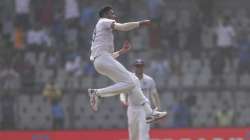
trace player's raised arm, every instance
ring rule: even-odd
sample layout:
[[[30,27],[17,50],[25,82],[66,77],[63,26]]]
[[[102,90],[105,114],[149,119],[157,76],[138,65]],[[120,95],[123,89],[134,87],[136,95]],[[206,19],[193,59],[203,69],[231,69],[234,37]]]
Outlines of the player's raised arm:
[[[141,20],[143,21],[133,22],[121,23],[113,22],[111,26],[112,29],[120,31],[128,31],[132,30],[136,28],[147,26],[148,26],[152,23],[151,22],[150,20]]]
[[[106,19],[104,23],[103,23],[105,28],[106,27],[110,28],[110,26],[113,30],[124,31],[128,31],[132,30],[136,28],[147,26],[148,26],[152,23],[151,22],[150,20],[143,20],[135,22],[133,22],[121,23],[117,22],[117,17],[114,12],[112,8],[113,7],[107,6],[105,7],[99,11],[99,17],[102,19]]]

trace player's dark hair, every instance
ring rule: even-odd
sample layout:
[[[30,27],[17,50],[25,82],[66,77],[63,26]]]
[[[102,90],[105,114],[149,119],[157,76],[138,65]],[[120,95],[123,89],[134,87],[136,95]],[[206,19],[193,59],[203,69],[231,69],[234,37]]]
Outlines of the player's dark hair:
[[[105,14],[111,10],[112,10],[112,7],[110,6],[106,6],[102,8],[99,12],[99,17],[103,17]]]

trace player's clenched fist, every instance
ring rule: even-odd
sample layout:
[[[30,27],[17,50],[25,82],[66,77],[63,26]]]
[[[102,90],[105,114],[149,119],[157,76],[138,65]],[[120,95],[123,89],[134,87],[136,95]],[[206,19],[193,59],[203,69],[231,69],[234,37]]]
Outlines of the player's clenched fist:
[[[140,27],[149,26],[151,25],[151,20],[143,20],[139,22],[139,25]]]
[[[129,41],[127,40],[123,43],[123,47],[120,49],[120,53],[124,54],[125,53],[129,51],[132,47]]]

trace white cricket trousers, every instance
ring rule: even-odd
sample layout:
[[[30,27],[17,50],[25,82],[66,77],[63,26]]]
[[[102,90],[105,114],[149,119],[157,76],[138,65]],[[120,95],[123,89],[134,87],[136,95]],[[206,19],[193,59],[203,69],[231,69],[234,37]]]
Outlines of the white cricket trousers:
[[[149,101],[147,99],[144,95],[141,89],[140,84],[139,85],[137,79],[135,79],[132,75],[132,73],[127,70],[122,64],[115,59],[113,58],[111,54],[106,53],[94,59],[94,66],[98,73],[102,74],[102,75],[106,76],[115,82],[116,83],[112,85],[104,88],[98,89],[97,90],[97,94],[102,97],[106,97],[113,96],[123,93],[137,92],[135,98],[136,96],[136,102],[140,104],[146,104],[145,110],[146,110],[148,114],[152,113],[152,109],[147,106],[151,106],[145,103]]]
[[[150,138],[149,134],[150,126],[151,125],[147,124],[145,118],[146,118],[146,114],[142,106],[128,106],[127,112],[128,122],[129,140],[149,140]]]

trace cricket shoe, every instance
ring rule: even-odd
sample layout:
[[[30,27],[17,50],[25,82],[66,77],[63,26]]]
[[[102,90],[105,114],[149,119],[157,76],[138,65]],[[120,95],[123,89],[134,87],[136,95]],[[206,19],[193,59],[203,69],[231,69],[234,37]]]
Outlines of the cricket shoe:
[[[97,93],[97,90],[95,89],[88,89],[88,94],[90,98],[90,104],[93,111],[97,111],[98,110],[99,98],[97,95],[96,91]]]
[[[155,108],[150,116],[146,117],[146,123],[151,123],[155,121],[159,120],[167,116],[167,112],[165,111],[161,112],[156,110],[158,110],[158,108]]]

